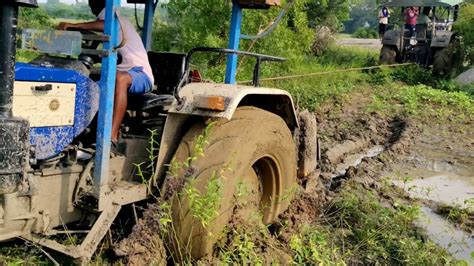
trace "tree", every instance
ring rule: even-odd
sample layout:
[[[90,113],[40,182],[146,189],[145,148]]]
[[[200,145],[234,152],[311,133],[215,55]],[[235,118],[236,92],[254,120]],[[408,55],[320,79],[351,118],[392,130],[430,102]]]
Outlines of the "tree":
[[[44,10],[45,9],[41,8],[20,8],[18,23],[18,27],[22,29],[30,28],[37,29],[45,29],[53,27],[53,21]]]
[[[319,25],[328,27],[334,32],[342,31],[344,29],[343,22],[349,19],[350,5],[350,0],[321,0],[319,1],[311,1],[306,5],[308,14],[309,26],[313,28]]]
[[[213,0],[171,0],[163,6],[166,10],[167,15],[166,19],[155,22],[155,28],[153,49],[159,51],[170,51],[187,52],[192,48],[200,46],[215,47],[227,47],[229,34],[231,10],[231,1]],[[296,0],[288,15],[284,17],[274,32],[256,41],[242,40],[240,50],[255,52],[286,57],[290,59],[299,57],[310,52],[311,43],[314,36],[313,30],[308,27],[306,4],[313,0]],[[242,33],[254,35],[265,29],[277,18],[282,8],[271,8],[267,10],[244,10],[244,18],[242,28]],[[225,56],[203,55],[201,56],[193,57],[193,63],[200,66],[200,71],[204,72],[205,76],[219,82],[222,78],[225,68]],[[240,57],[239,66],[239,72],[242,76],[251,77],[255,60],[247,58]],[[289,67],[289,64],[282,65],[278,64],[266,64],[262,71],[271,71],[276,75],[281,69]],[[286,1],[282,1],[282,5],[286,6]]]
[[[473,25],[474,17],[474,1],[471,1],[461,6],[460,13],[458,21],[454,25],[454,30],[458,32],[462,39],[463,48],[467,54],[469,60],[471,64],[474,62],[474,29]]]
[[[229,24],[231,13],[231,1],[213,0],[171,0],[163,6],[167,9],[167,20],[156,26],[155,41],[155,49],[160,50],[170,50],[187,51],[196,46],[227,47]],[[280,23],[275,32],[265,38],[258,41],[252,45],[253,50],[278,54],[287,51],[298,49],[300,54],[304,49],[309,49],[312,36],[311,31],[307,28],[308,23],[306,14],[304,11],[306,4],[312,0],[298,0],[285,18]],[[280,9],[274,8],[267,11],[263,10],[244,10],[244,22],[242,28],[243,33],[254,34],[265,28],[278,16]],[[242,45],[243,49],[250,43],[243,41]]]

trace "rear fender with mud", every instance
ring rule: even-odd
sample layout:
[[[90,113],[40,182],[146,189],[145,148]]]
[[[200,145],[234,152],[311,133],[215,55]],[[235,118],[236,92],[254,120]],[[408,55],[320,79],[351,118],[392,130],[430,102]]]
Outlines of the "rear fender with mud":
[[[432,39],[431,46],[433,48],[443,48],[448,47],[451,42],[451,40],[455,35],[455,33],[454,32],[442,31],[437,31],[437,35]]]
[[[293,101],[291,96],[288,92],[277,89],[249,87],[251,86],[206,83],[192,83],[182,88],[179,93],[184,102],[181,105],[175,102],[169,111],[160,146],[160,150],[156,169],[160,169],[155,174],[155,185],[159,187],[165,173],[165,165],[170,162],[182,138],[186,132],[187,125],[192,124],[192,121],[198,117],[215,118],[223,118],[231,120],[236,110],[239,106],[254,106],[278,115],[285,121],[291,132],[295,133],[299,127],[298,120]],[[222,110],[210,110],[215,107]],[[219,106],[210,106],[215,104]]]
[[[385,46],[391,46],[396,47],[398,54],[400,51],[400,37],[401,31],[399,30],[390,30],[392,31],[387,31],[384,35],[382,40],[382,44]]]

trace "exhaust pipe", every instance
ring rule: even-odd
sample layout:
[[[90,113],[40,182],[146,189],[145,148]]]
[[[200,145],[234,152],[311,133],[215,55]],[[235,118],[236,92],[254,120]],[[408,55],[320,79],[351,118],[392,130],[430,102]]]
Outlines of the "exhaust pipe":
[[[12,193],[16,192],[19,184],[25,175],[28,164],[29,126],[29,122],[20,118],[16,118],[12,116],[13,95],[13,89],[15,78],[15,63],[18,8],[20,5],[27,6],[37,6],[36,0],[4,0],[0,5],[0,74],[0,195]]]

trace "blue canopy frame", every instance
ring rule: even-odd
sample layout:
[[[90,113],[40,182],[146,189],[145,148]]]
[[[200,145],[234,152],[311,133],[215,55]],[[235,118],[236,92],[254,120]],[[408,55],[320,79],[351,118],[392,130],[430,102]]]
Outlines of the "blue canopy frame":
[[[111,37],[109,41],[104,42],[103,46],[106,54],[102,60],[102,68],[100,84],[101,89],[100,94],[98,120],[98,127],[96,139],[97,147],[94,172],[94,180],[99,201],[103,192],[102,187],[107,184],[109,176],[110,151],[113,110],[117,65],[117,49],[119,42],[119,29],[118,10],[120,7],[120,0],[106,0],[106,9],[104,30],[104,34]],[[241,27],[243,15],[242,8],[237,2],[237,0],[233,0],[232,14],[228,49],[238,50],[241,36]],[[158,1],[152,0],[146,0],[144,24],[142,39],[147,50],[151,50],[151,45],[153,26],[153,20],[154,14]],[[236,84],[236,75],[238,56],[237,54],[229,54],[227,58],[227,63],[225,79],[226,84]]]

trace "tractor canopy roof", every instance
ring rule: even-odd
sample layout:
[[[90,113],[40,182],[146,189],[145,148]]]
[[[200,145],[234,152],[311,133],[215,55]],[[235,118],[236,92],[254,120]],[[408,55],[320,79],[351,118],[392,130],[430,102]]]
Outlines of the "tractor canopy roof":
[[[394,7],[416,6],[447,6],[447,7],[461,4],[464,0],[387,0],[379,6]]]

